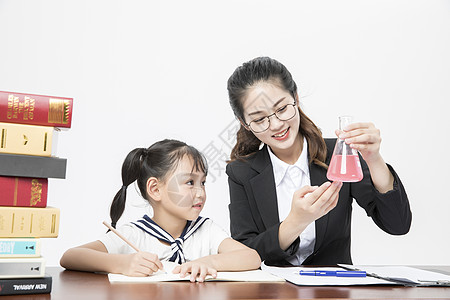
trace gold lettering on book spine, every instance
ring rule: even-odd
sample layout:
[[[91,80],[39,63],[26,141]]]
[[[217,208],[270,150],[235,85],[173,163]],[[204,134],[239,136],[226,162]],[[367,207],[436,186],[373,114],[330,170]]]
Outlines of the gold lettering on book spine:
[[[1,135],[0,148],[6,148],[6,144],[7,130],[5,129],[0,130],[2,131]]]
[[[17,119],[18,118],[19,110],[19,99],[18,97],[14,97],[13,100],[13,106],[12,117],[13,119]]]
[[[49,101],[49,106],[48,121],[49,123],[68,124],[70,109],[71,102],[68,100],[58,99],[54,99],[50,98]]]
[[[7,119],[12,119],[13,113],[13,109],[14,95],[8,95],[8,99],[7,112]]]
[[[14,195],[13,206],[17,206],[17,202],[18,190],[18,183],[19,180],[16,176],[15,180]]]
[[[15,213],[13,213],[12,216],[11,229],[11,233],[15,232],[14,231],[15,217]]]
[[[19,114],[19,97],[17,97],[12,94],[8,96],[7,118],[8,119],[17,119]]]
[[[44,152],[47,151],[48,134],[47,131],[44,136],[44,146],[43,150]]]
[[[35,100],[29,96],[25,96],[23,102],[23,120],[33,120],[34,114],[33,116],[34,106]]]
[[[35,99],[31,98],[30,97],[30,101],[28,113],[28,118],[31,120],[35,119],[34,118],[35,103]]]
[[[42,184],[36,179],[32,179],[31,186],[31,193],[30,206],[36,206],[37,203],[41,202],[42,198]]]
[[[20,117],[25,121],[29,120],[33,120],[34,116],[35,103],[35,99],[34,99],[29,96],[24,96],[23,100],[20,100],[19,97],[10,94],[8,95],[7,116],[7,120],[18,119]]]
[[[51,228],[51,232],[53,235],[56,231],[56,227],[57,225],[56,223],[56,219],[57,215],[56,214],[52,214]]]
[[[0,216],[0,231],[2,231],[6,230],[5,225],[5,218],[1,213]]]

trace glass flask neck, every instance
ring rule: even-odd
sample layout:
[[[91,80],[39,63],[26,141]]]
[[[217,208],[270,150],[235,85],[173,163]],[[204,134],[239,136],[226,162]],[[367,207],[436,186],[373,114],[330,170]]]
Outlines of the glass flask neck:
[[[339,130],[344,131],[344,129],[345,127],[353,122],[353,117],[351,116],[340,116],[339,119]]]

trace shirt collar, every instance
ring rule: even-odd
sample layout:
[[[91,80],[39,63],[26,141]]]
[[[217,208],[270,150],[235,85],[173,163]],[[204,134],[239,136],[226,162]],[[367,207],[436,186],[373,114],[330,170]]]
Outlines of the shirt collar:
[[[268,146],[268,152],[273,166],[274,176],[276,187],[280,184],[285,176],[289,168],[296,167],[300,169],[303,173],[309,177],[308,156],[308,146],[306,138],[304,136],[303,141],[303,148],[301,153],[297,161],[292,165],[288,164],[277,157]]]

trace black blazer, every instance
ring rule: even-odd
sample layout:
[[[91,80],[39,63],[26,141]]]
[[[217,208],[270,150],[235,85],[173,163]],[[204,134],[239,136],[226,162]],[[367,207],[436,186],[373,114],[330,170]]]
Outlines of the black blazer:
[[[299,237],[285,252],[279,247],[278,234],[280,222],[278,214],[276,188],[274,178],[273,169],[266,144],[263,148],[244,161],[236,160],[227,165],[226,172],[229,177],[230,202],[229,206],[231,235],[235,239],[257,250],[262,259],[268,264],[279,265],[289,265],[286,259],[295,254],[299,246]],[[314,251],[302,264],[307,265],[335,265],[339,263],[352,264],[350,251],[352,202],[354,198],[380,228],[390,234],[397,235],[406,234],[409,230],[412,217],[406,192],[399,178],[391,166],[387,165],[394,176],[394,189],[384,194],[379,193],[373,185],[366,162],[360,157],[364,177],[362,181],[355,183],[344,183],[341,189],[337,206],[327,214],[315,221],[316,231],[316,238]],[[315,164],[309,164],[311,185],[320,185],[327,181],[325,169]],[[329,165],[336,139],[325,139],[328,151],[325,164]]]

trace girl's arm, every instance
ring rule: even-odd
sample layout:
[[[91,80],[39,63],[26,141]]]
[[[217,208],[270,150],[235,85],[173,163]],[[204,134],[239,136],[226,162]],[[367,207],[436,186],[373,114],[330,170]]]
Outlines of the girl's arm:
[[[208,274],[214,277],[217,275],[217,271],[240,271],[256,269],[260,267],[261,259],[256,251],[230,238],[225,238],[219,246],[218,254],[206,256],[184,264],[175,268],[173,273],[180,273],[180,277],[184,277],[190,272],[190,281],[193,282],[197,281],[202,282]]]
[[[203,260],[211,263],[212,267],[218,271],[240,271],[256,269],[260,267],[261,263],[261,259],[256,250],[249,248],[241,243],[234,240],[230,238],[225,238],[221,243],[218,250],[218,254],[205,257],[198,260]]]
[[[118,273],[130,276],[146,276],[158,271],[158,269],[163,269],[162,263],[161,263],[156,255],[148,252],[139,252],[131,254],[114,254],[108,253],[106,247],[99,241],[95,241],[90,243],[69,249],[64,253],[60,261],[61,266],[68,269],[83,271],[98,272]]]

